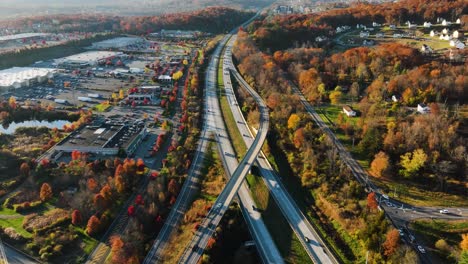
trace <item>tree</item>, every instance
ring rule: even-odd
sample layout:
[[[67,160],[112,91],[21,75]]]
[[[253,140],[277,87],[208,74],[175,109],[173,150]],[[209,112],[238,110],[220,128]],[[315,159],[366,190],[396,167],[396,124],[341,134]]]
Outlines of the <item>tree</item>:
[[[87,185],[88,189],[92,192],[95,192],[97,188],[97,184],[98,184],[94,178],[89,178],[87,181]]]
[[[331,104],[336,104],[340,103],[342,96],[342,92],[340,91],[332,91],[329,96],[329,98],[331,102]]]
[[[460,243],[460,248],[463,250],[468,250],[468,233],[464,234],[462,234],[462,241]]]
[[[175,196],[178,194],[179,190],[179,186],[175,179],[171,179],[168,184],[168,191]]]
[[[376,198],[375,192],[372,192],[368,194],[367,199],[367,206],[372,210],[373,210],[377,209],[378,205]]]
[[[43,201],[45,201],[51,198],[53,193],[52,194],[52,189],[50,185],[47,183],[43,183],[40,190],[40,199]]]
[[[124,243],[120,237],[116,235],[110,238],[111,248],[112,263],[126,263],[124,247]]]
[[[8,103],[9,103],[10,108],[15,109],[16,109],[17,105],[17,104],[16,100],[14,96],[11,96],[9,99]]]
[[[299,116],[296,114],[291,114],[291,115],[288,120],[288,128],[294,130],[296,130],[299,125],[301,120]]]
[[[449,252],[450,251],[450,247],[444,239],[440,239],[436,241],[435,246],[438,249],[445,252]]]
[[[402,174],[406,177],[411,177],[422,168],[425,163],[427,159],[427,155],[425,154],[424,150],[420,149],[416,149],[413,153],[409,152],[401,156],[401,161],[400,163],[403,168],[400,172]]]
[[[86,229],[86,233],[91,236],[99,232],[100,227],[101,223],[100,219],[96,216],[94,215],[89,218]]]
[[[384,253],[385,256],[390,256],[395,252],[398,247],[399,240],[400,236],[398,230],[394,229],[392,229],[386,233],[386,241],[383,243]]]
[[[384,176],[389,167],[389,163],[390,163],[388,155],[385,152],[381,151],[380,152],[376,154],[374,159],[371,163],[371,167],[370,171],[372,175],[376,177],[380,177]]]
[[[23,162],[20,167],[20,171],[21,175],[25,176],[25,177],[29,176],[30,172],[30,166],[27,164],[29,163]]]
[[[119,93],[119,97],[118,98],[122,100],[125,98],[125,94],[122,88],[121,90],[120,88]]]
[[[106,202],[110,202],[112,198],[112,191],[110,186],[108,185],[110,184],[106,184],[101,188],[100,193]]]
[[[77,225],[81,224],[82,220],[82,215],[80,211],[78,210],[74,210],[72,213],[72,217],[71,215],[72,220],[71,220],[73,225]]]
[[[304,132],[304,128],[300,128],[296,130],[294,134],[294,138],[293,141],[296,148],[300,148],[303,144],[305,139]]]
[[[120,176],[115,177],[115,185],[117,192],[121,194],[124,193],[126,188],[125,183],[123,177],[119,175]]]
[[[468,264],[468,250],[463,250],[460,256],[460,260],[459,260],[458,264]]]

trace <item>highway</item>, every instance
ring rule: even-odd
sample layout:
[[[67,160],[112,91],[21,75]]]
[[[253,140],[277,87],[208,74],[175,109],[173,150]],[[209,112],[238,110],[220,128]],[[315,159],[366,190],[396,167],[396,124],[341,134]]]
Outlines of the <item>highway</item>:
[[[220,43],[216,49],[208,67],[206,74],[204,107],[205,109],[203,130],[198,145],[197,152],[186,180],[175,204],[163,227],[143,263],[152,263],[163,262],[162,253],[167,246],[167,243],[171,235],[176,229],[190,205],[194,195],[197,191],[200,174],[199,173],[202,165],[204,153],[210,139],[210,135],[214,134],[227,175],[229,176],[233,174],[238,165],[235,155],[225,155],[222,153],[234,153],[233,147],[228,139],[227,131],[221,113],[216,90],[218,62],[219,55],[229,37],[227,35]],[[245,184],[242,184],[239,189],[238,196],[243,214],[252,235],[255,240],[259,254],[266,263],[283,263],[282,258],[261,218],[261,214],[252,209],[255,205]]]
[[[257,159],[257,165],[265,183],[269,189],[272,196],[289,224],[313,262],[318,263],[339,263],[332,253],[312,226],[305,215],[301,211],[282,183],[278,175],[266,158],[263,153],[260,153]],[[223,72],[224,74],[224,84],[228,101],[240,132],[243,136],[243,139],[248,148],[252,145],[254,137],[239,107],[232,85],[230,74],[231,72],[237,80],[251,95],[256,94],[254,90],[241,76],[236,69],[232,61],[232,47],[236,39],[236,35],[228,42],[224,56]],[[306,237],[310,241],[306,242]]]
[[[266,106],[259,95],[255,94],[254,99],[258,102],[260,114],[260,126],[252,146],[248,149],[246,154],[237,166],[237,160],[232,148],[226,148],[226,145],[231,145],[226,130],[217,130],[217,139],[221,150],[221,154],[224,155],[225,162],[228,167],[236,167],[230,179],[221,193],[216,200],[214,205],[208,214],[181,257],[178,263],[197,263],[203,252],[209,239],[213,234],[222,217],[228,208],[232,200],[235,196],[237,192],[243,184],[245,177],[249,171],[251,166],[255,161],[266,138],[269,124],[269,114]],[[207,92],[209,100],[207,112],[211,114],[207,119],[214,118],[215,125],[223,123],[222,117],[215,89]],[[213,88],[217,79],[210,78],[207,82],[213,81]],[[216,71],[216,67],[208,69]],[[215,60],[218,60],[217,56],[214,56]]]

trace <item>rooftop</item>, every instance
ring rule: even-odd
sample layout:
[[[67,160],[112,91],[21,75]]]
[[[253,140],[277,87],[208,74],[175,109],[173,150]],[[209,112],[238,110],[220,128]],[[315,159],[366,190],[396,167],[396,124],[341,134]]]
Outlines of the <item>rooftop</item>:
[[[76,146],[83,147],[94,147],[107,148],[126,147],[136,137],[143,127],[142,123],[125,124],[116,122],[109,121],[98,125],[88,125],[72,133],[67,140],[65,140],[59,145],[72,148]]]
[[[102,51],[88,51],[90,52],[85,52],[58,59],[56,59],[56,63],[63,63],[67,62],[80,63],[86,63],[93,62],[113,57],[122,56],[123,54],[122,52]]]
[[[24,81],[29,80],[35,78],[49,76],[47,75],[52,74],[57,70],[49,68],[43,68],[21,67],[16,67],[0,71],[0,87],[8,87],[13,85],[16,83],[21,83]]]
[[[116,48],[120,48],[128,46],[134,44],[143,40],[142,38],[132,37],[118,37],[120,38],[115,38],[93,43],[93,47],[104,47],[108,48],[112,47]]]
[[[0,36],[0,42],[3,41],[8,41],[22,39],[36,37],[42,37],[50,35],[47,33],[21,33],[23,34],[8,35],[4,36]]]

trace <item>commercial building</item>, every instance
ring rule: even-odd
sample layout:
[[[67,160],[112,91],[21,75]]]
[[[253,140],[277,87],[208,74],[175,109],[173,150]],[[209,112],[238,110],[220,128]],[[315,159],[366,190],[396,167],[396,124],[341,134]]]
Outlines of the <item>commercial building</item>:
[[[145,39],[134,37],[118,37],[120,38],[115,38],[93,43],[92,48],[99,49],[123,49],[134,45],[138,45],[143,43]]]
[[[0,71],[0,89],[5,90],[15,89],[23,87],[27,87],[33,84],[38,83],[44,82],[53,77],[56,71],[55,69],[47,68],[18,67],[12,68]]]
[[[132,155],[138,147],[147,133],[146,127],[142,121],[135,122],[132,124],[127,124],[109,121],[108,121],[99,125],[87,125],[73,132],[65,139],[55,146],[55,151],[59,151],[69,153],[76,151],[105,156],[114,156],[123,150],[128,155]]]
[[[43,39],[43,38],[48,36],[51,34],[45,33],[21,33],[23,34],[8,35],[4,36],[0,36],[0,43],[2,43],[14,41],[18,41],[35,40]]]
[[[174,30],[165,30],[163,29],[159,32],[161,33],[152,33],[149,35],[154,37],[169,38],[174,38],[189,39],[194,38],[202,34],[198,31],[194,31]]]
[[[104,63],[109,60],[112,60],[116,58],[120,58],[128,56],[121,52],[105,51],[90,51],[54,60],[56,64],[63,67],[80,67],[93,66]]]

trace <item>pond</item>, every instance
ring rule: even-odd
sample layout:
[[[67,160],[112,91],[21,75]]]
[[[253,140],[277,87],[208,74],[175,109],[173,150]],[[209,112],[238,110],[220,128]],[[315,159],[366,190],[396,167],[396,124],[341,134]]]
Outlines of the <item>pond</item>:
[[[25,121],[17,123],[13,122],[8,125],[9,126],[1,125],[0,126],[0,133],[9,134],[13,134],[17,128],[22,127],[38,127],[57,128],[62,129],[64,125],[69,124],[70,124],[70,122],[66,120],[45,121],[33,120],[28,120],[30,121]]]

